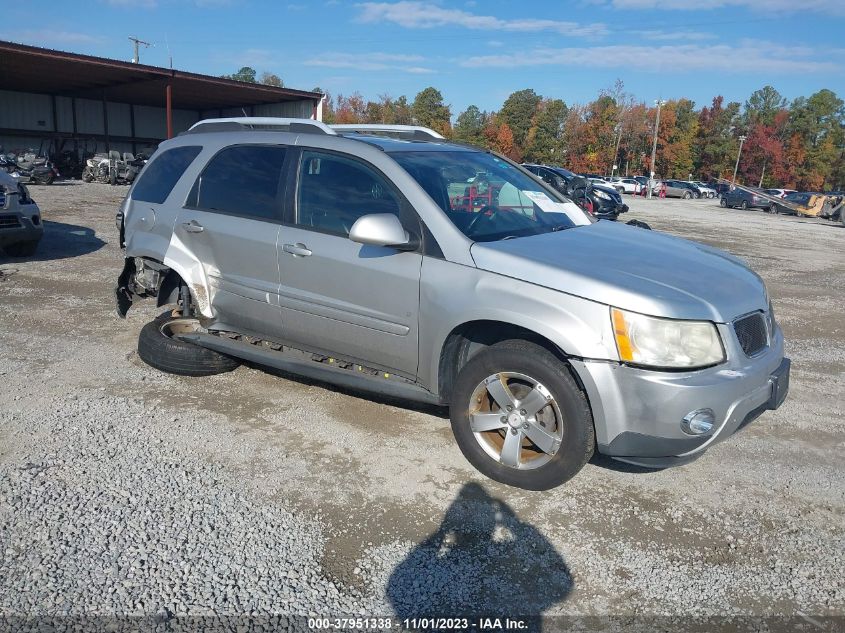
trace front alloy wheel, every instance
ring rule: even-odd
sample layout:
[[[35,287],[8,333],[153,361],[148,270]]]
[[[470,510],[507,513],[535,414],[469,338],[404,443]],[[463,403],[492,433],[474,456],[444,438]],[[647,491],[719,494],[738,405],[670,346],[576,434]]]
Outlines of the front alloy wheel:
[[[500,372],[489,376],[478,384],[468,403],[470,424],[476,440],[485,452],[500,464],[517,469],[531,469],[544,465],[554,456],[562,442],[562,418],[558,405],[546,387],[532,377],[519,373]]]
[[[560,485],[574,476],[591,457],[595,444],[594,429],[589,404],[564,361],[544,347],[524,340],[508,340],[488,347],[474,355],[459,372],[450,396],[450,416],[454,435],[463,454],[481,473],[499,482],[529,490],[545,490]]]

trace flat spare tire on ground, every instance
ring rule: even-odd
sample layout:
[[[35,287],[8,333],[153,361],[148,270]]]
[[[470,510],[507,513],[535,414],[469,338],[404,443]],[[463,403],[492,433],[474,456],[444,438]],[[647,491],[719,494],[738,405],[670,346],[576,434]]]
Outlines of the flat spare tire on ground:
[[[197,326],[197,319],[174,317],[171,312],[166,312],[141,328],[138,341],[138,355],[144,362],[158,370],[174,374],[188,376],[208,376],[232,371],[240,365],[239,361],[216,351],[173,338],[172,333],[181,330],[187,331]]]

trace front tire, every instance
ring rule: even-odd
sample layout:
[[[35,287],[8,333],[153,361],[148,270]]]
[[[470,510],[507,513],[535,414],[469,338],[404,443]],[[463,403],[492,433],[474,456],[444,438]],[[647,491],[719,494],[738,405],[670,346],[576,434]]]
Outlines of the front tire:
[[[727,202],[725,198],[721,196],[720,201],[720,206],[724,208],[727,208]]]
[[[747,210],[748,208],[748,204],[746,200],[742,200],[740,207],[743,210]]]
[[[687,200],[688,200],[691,198],[691,194],[690,192],[686,192],[683,194],[683,198]]]
[[[485,476],[505,484],[529,490],[547,490],[563,484],[580,471],[593,454],[595,439],[592,415],[586,398],[562,361],[546,349],[526,341],[512,340],[496,344],[476,354],[459,373],[451,397],[450,414],[453,432],[460,449],[469,462]]]
[[[143,361],[156,369],[169,373],[187,376],[208,376],[232,371],[240,365],[239,361],[216,351],[173,338],[173,334],[180,331],[189,331],[196,328],[198,324],[196,319],[191,318],[173,317],[171,312],[166,312],[148,323],[141,329],[138,342],[138,354]]]

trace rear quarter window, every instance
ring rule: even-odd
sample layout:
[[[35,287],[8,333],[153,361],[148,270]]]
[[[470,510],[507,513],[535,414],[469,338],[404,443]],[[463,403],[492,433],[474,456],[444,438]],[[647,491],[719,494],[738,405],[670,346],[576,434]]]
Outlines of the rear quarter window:
[[[133,200],[160,204],[165,201],[180,178],[202,149],[202,146],[184,146],[168,150],[156,157],[147,165],[133,189],[131,195]]]

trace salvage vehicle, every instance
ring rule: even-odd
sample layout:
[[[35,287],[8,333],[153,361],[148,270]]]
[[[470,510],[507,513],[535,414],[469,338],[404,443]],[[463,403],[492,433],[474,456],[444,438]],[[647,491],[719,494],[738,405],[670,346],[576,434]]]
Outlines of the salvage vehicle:
[[[432,130],[409,126],[330,126],[309,119],[235,118],[199,122],[178,137],[163,142],[128,193],[116,219],[126,257],[115,288],[118,313],[123,317],[136,299],[150,297],[167,310],[140,330],[137,353],[149,365],[176,374],[199,376],[229,371],[244,360],[350,388],[449,407],[456,444],[471,464],[492,479],[525,489],[546,490],[573,478],[595,451],[635,464],[659,468],[689,462],[763,413],[780,406],[788,392],[790,365],[764,282],[740,260],[715,248],[613,222],[596,221],[560,193],[502,155],[448,141]],[[480,175],[494,186],[486,205],[468,204]]]
[[[560,167],[531,164],[526,163],[521,165],[527,170],[540,178],[559,192],[573,201],[592,216],[601,219],[617,220],[620,214],[625,213],[629,210],[629,206],[623,203],[621,195],[616,189],[598,184],[594,184],[591,180]]]
[[[40,209],[32,199],[26,186],[8,173],[0,171],[0,250],[5,251],[6,255],[16,257],[30,256],[34,254],[43,235],[43,228]]]
[[[793,214],[805,217],[818,217],[826,219],[832,219],[841,218],[841,212],[845,204],[845,195],[837,194],[826,194],[814,192],[794,192],[787,195],[780,200],[771,200],[766,208],[771,213]]]
[[[21,182],[43,185],[51,185],[60,173],[46,157],[37,155],[32,149],[25,152],[0,154],[0,171],[5,171]]]
[[[129,184],[133,182],[146,161],[145,159],[137,159],[132,153],[123,153],[113,150],[105,154],[98,154],[91,158],[87,159],[86,164],[81,177],[84,182],[94,182],[107,183],[112,185],[119,184]]]

